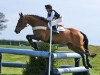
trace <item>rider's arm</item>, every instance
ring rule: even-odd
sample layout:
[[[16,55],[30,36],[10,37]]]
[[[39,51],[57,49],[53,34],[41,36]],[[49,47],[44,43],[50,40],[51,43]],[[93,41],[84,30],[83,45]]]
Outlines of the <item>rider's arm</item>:
[[[52,21],[55,14],[54,10],[53,12],[52,10],[51,15],[52,16],[48,17],[47,18],[48,21]]]

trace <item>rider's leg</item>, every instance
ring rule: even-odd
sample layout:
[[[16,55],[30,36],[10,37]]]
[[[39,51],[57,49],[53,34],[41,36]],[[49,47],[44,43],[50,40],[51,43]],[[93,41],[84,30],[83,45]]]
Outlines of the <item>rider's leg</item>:
[[[56,21],[52,21],[52,28],[53,33],[59,33],[59,31],[57,31],[57,25],[56,27],[57,23],[54,22]],[[51,23],[49,21],[48,24],[48,26],[51,30]]]
[[[58,19],[52,21],[52,28],[54,33],[59,33],[59,31],[57,29],[57,24],[61,22],[62,22],[62,18],[58,18]]]
[[[55,25],[52,26],[53,33],[59,33],[58,29],[57,31],[57,26]]]

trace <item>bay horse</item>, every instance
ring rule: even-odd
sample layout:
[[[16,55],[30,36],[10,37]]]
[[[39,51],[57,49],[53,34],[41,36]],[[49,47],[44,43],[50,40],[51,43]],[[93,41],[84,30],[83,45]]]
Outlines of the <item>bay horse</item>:
[[[53,34],[52,37],[52,43],[55,44],[61,44],[66,43],[68,47],[68,48],[81,55],[83,63],[83,66],[88,69],[88,68],[92,68],[92,66],[89,61],[88,56],[93,57],[97,56],[95,55],[97,54],[90,54],[88,50],[88,39],[86,35],[82,32],[72,28],[64,28],[63,26],[63,30],[65,31],[60,31],[60,33],[58,34]],[[47,20],[43,17],[35,15],[23,15],[21,12],[19,15],[20,17],[18,21],[17,25],[15,29],[15,31],[17,34],[21,32],[20,31],[26,27],[27,27],[27,23],[28,24],[32,27],[34,35],[33,34],[31,35],[27,35],[26,37],[31,46],[35,48],[36,49],[38,49],[37,44],[33,41],[31,40],[33,39],[37,40],[41,40],[45,42],[48,42],[49,44],[50,38],[50,30],[47,24],[48,24],[48,20]]]

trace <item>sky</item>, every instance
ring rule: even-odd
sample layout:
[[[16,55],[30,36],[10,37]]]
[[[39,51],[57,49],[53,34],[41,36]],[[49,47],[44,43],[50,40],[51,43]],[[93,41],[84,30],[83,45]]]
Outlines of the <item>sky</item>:
[[[63,17],[63,21],[64,27],[69,28],[74,28],[81,31],[86,34],[89,40],[89,44],[92,45],[100,45],[100,0],[0,0],[0,12],[4,13],[5,14],[5,18],[8,19],[8,22],[4,24],[6,24],[8,28],[6,30],[2,31],[2,34],[0,35],[0,39],[17,40],[26,40],[26,35],[29,34],[33,34],[32,32],[32,28],[29,26],[23,30],[22,30],[20,34],[16,34],[14,31],[18,21],[19,17],[19,13],[22,12],[24,14],[33,14],[45,17],[47,16],[47,13],[45,9],[44,5],[49,4],[51,4],[54,10],[55,10]]]

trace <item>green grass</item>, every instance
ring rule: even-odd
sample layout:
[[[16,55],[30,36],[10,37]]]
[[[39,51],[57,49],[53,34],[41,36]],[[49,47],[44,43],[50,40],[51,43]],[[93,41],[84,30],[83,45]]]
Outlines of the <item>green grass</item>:
[[[4,45],[0,45],[0,47],[9,48],[14,48],[25,49],[32,49],[32,47],[28,46],[16,46]]]
[[[23,56],[19,55],[7,54],[3,54],[3,58],[2,61],[5,62],[28,62],[28,60],[29,56]],[[23,70],[23,68],[19,68],[7,67],[3,67],[2,69],[2,73],[0,74],[11,75],[16,74],[17,75],[21,75]]]
[[[3,52],[3,56],[2,61],[5,62],[28,62],[29,56],[20,55],[8,54],[4,54]],[[19,68],[7,67],[3,67],[2,69],[2,73],[0,75],[22,75],[23,68]],[[29,46],[12,46],[4,45],[0,45],[0,47],[10,48],[14,48],[25,49],[33,49]]]
[[[100,46],[89,46],[89,50],[91,53],[95,53],[98,55],[94,58],[90,58],[90,63],[91,63],[93,67],[90,71],[90,74],[93,75],[100,75]],[[19,55],[7,54],[3,54],[3,58],[2,61],[5,62],[28,62],[28,58],[30,57],[26,56],[21,55],[23,56]],[[23,68],[17,68],[7,67],[3,67],[2,69],[2,73],[0,75],[22,75]],[[59,63],[62,64],[67,65],[65,64],[69,65],[73,65],[74,63],[74,59],[59,59]],[[1,45],[0,47],[13,48],[30,49],[33,49],[29,46],[5,46]],[[67,50],[69,49],[66,47],[62,47],[60,48],[58,49],[60,50],[64,50],[62,51]],[[62,74],[65,75],[73,75],[70,73],[68,74]]]

